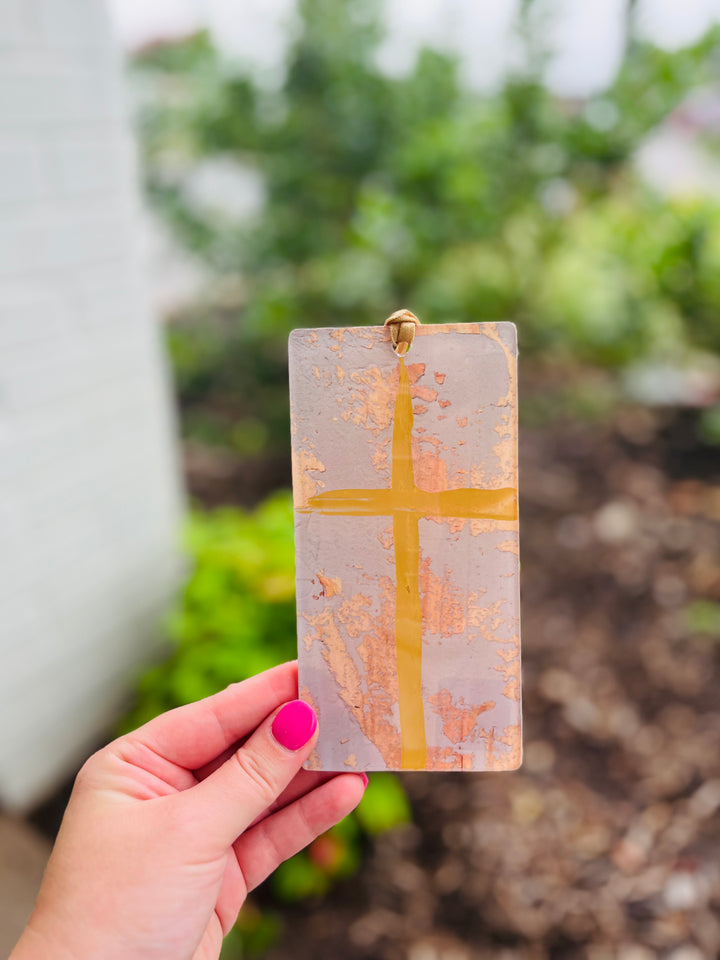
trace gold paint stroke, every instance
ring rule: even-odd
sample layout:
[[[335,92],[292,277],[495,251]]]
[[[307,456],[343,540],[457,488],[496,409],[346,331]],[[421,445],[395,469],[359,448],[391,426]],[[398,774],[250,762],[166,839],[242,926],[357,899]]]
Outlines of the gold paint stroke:
[[[422,613],[419,583],[419,519],[428,516],[514,521],[517,517],[517,497],[515,488],[492,490],[465,488],[431,492],[419,489],[415,484],[412,455],[413,410],[408,372],[402,357],[399,362],[399,383],[395,401],[392,444],[392,476],[390,489],[339,489],[310,496],[298,512],[318,512],[325,515],[364,516],[392,516],[396,569],[396,606],[395,629],[401,739],[401,768],[406,769],[424,769],[428,763],[422,685]]]
[[[419,527],[417,515],[398,510],[393,512],[393,533],[396,567],[396,612],[395,627],[401,739],[401,767],[409,769],[422,769],[426,766],[427,752],[422,684],[422,616],[419,586]],[[391,489],[396,502],[402,504],[415,490],[412,456],[412,439],[413,417],[409,378],[404,361],[401,356],[393,425]]]
[[[461,488],[435,492],[424,491],[415,488],[399,499],[395,488],[379,489],[341,489],[325,492],[308,498],[307,506],[298,508],[298,512],[318,512],[324,515],[380,516],[406,513],[414,515],[511,521],[517,519],[516,491],[512,488],[489,490]]]

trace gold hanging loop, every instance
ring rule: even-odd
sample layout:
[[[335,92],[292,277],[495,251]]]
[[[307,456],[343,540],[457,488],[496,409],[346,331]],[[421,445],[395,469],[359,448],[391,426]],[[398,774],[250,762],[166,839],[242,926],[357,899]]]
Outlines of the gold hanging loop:
[[[396,311],[385,320],[384,325],[390,328],[393,350],[400,356],[406,355],[412,344],[415,333],[415,326],[420,324],[420,320],[410,311],[406,309],[401,309]]]

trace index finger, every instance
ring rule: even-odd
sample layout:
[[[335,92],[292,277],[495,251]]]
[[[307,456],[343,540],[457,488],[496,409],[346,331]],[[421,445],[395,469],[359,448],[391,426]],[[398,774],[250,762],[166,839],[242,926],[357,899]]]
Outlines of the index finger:
[[[274,710],[283,703],[294,699],[298,696],[297,661],[289,661],[242,682],[232,684],[223,691],[202,700],[176,708],[157,717],[131,733],[124,739],[129,743],[147,747],[167,760],[189,770],[195,770],[209,763],[252,731]]]

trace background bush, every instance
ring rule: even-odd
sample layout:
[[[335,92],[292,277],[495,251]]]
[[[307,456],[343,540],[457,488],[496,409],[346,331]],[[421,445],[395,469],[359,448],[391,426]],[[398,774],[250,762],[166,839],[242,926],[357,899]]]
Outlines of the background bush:
[[[720,215],[717,202],[668,200],[641,181],[634,166],[637,149],[692,91],[713,79],[719,65],[717,29],[689,48],[669,53],[629,36],[625,59],[611,87],[583,102],[555,99],[542,84],[543,31],[528,3],[522,28],[526,67],[491,95],[463,87],[456,58],[424,48],[407,78],[389,78],[376,67],[375,55],[381,36],[373,5],[365,0],[301,0],[299,33],[290,48],[284,83],[270,90],[239,64],[225,61],[202,34],[180,46],[150,50],[136,62],[136,77],[142,94],[141,124],[149,197],[178,240],[204,262],[214,278],[206,296],[177,315],[169,333],[190,435],[250,458],[283,453],[287,445],[286,338],[292,327],[378,323],[397,306],[408,305],[426,322],[512,320],[518,324],[523,357],[616,369],[642,361],[685,363],[699,350],[717,350],[720,342]],[[209,160],[253,173],[263,187],[261,213],[243,219],[199,200],[191,187],[193,170]]]

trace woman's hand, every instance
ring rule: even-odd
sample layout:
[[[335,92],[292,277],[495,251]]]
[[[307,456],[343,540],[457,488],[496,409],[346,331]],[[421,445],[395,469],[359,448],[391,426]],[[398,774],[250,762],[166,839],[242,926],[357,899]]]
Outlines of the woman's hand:
[[[227,689],[211,698],[168,712],[94,754],[79,773],[32,917],[10,960],[121,960],[217,959],[223,937],[233,925],[245,896],[281,863],[349,813],[361,799],[367,780],[364,774],[323,775],[301,770],[317,735],[317,720],[311,708],[297,699],[297,664],[288,663]]]

